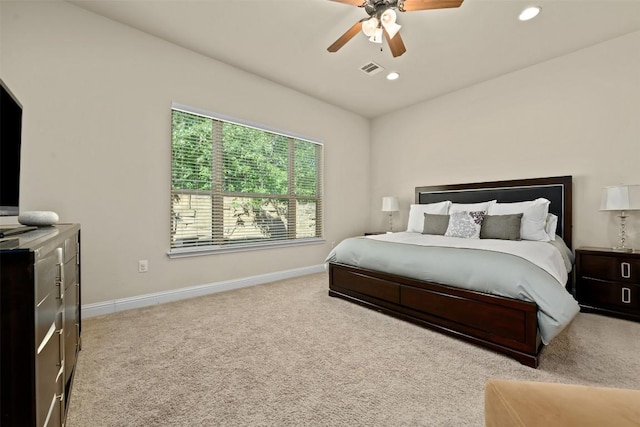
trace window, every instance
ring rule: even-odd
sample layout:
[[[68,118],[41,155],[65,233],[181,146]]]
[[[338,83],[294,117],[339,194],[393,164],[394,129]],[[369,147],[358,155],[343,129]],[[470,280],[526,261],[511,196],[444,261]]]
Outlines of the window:
[[[257,247],[317,241],[322,238],[322,168],[323,146],[319,143],[205,114],[174,105],[172,109],[171,217],[170,255],[203,252],[238,250]]]

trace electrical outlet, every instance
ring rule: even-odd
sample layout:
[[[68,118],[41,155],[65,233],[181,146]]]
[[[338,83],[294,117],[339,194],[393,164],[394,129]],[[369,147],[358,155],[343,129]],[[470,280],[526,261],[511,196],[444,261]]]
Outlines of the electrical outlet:
[[[148,260],[139,260],[138,269],[139,273],[143,273],[148,272],[149,267]]]

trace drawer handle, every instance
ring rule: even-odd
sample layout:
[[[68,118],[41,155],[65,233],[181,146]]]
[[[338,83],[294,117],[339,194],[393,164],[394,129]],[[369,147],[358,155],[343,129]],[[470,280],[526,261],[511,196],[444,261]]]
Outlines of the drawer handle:
[[[627,262],[622,262],[621,265],[621,274],[623,278],[630,278],[631,276],[631,267],[629,263]]]
[[[60,247],[55,249],[56,258],[57,260],[57,264],[63,264],[64,262],[64,251],[62,247]]]
[[[64,376],[64,360],[61,360],[61,365],[59,366],[60,368],[56,378],[56,382],[58,382],[60,378]]]
[[[623,287],[622,290],[622,302],[625,303],[631,303],[631,289],[629,288]]]

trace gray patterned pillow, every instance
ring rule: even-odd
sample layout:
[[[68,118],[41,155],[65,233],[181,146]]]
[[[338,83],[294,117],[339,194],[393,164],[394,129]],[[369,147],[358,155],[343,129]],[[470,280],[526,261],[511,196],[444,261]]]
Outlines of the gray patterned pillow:
[[[478,239],[480,234],[482,222],[486,212],[484,211],[475,211],[471,212],[463,211],[461,212],[454,212],[450,214],[449,224],[445,234],[445,236],[452,237],[456,237]]]
[[[480,234],[480,239],[521,240],[520,234],[521,224],[523,213],[518,214],[500,215],[485,215],[482,224]]]
[[[444,235],[447,229],[449,222],[449,215],[432,214],[424,213],[424,223],[423,230],[422,234]]]

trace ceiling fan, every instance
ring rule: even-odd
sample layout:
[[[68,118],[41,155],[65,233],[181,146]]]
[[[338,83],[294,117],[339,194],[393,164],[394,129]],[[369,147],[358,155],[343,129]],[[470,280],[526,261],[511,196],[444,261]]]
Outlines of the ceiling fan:
[[[459,7],[464,0],[330,0],[337,2],[364,8],[370,18],[363,18],[355,24],[333,43],[327,50],[331,52],[336,52],[362,30],[373,43],[382,43],[382,35],[386,39],[393,57],[398,57],[407,51],[399,32],[400,25],[396,24],[396,10],[406,12],[433,9],[452,8]]]

